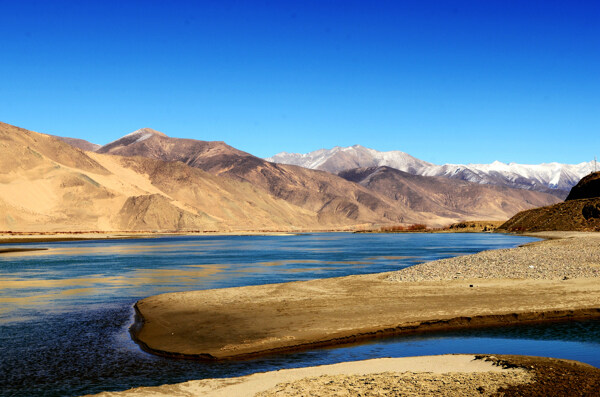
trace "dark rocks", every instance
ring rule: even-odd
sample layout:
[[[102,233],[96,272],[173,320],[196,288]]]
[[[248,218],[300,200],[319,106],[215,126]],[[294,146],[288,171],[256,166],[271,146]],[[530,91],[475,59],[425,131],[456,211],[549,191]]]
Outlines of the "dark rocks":
[[[580,199],[595,198],[600,197],[600,172],[594,172],[582,178],[580,182],[575,186],[571,190],[571,191],[565,201],[575,200]]]

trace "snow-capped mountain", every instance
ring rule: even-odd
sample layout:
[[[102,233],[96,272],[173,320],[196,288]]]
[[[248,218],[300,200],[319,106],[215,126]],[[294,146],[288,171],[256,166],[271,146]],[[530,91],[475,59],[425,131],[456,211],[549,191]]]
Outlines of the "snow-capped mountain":
[[[399,151],[394,151],[382,152],[358,145],[347,147],[341,147],[337,146],[332,149],[322,149],[305,154],[290,153],[282,152],[266,159],[268,161],[279,163],[296,165],[312,169],[317,169],[337,174],[342,171],[356,168],[386,166],[410,173],[416,174],[421,169],[433,166],[433,164],[420,160],[406,153]]]
[[[164,133],[154,130],[150,128],[141,128],[120,138],[101,147],[96,150],[99,153],[109,153],[115,148],[130,145],[139,142],[143,141],[153,136],[158,136],[167,137]]]
[[[417,175],[444,177],[479,183],[550,192],[554,192],[560,196],[566,196],[568,192],[580,179],[594,170],[594,162],[585,162],[577,164],[546,163],[534,165],[511,163],[507,164],[497,161],[490,164],[454,164],[436,165],[420,160],[400,151],[392,151],[382,152],[357,145],[349,147],[335,147],[331,149],[323,149],[305,154],[288,153],[283,152],[266,159],[273,162],[298,165],[307,168],[318,169],[334,173],[356,168],[386,166]]]
[[[581,178],[593,171],[593,162],[586,162],[578,164],[545,163],[535,165],[511,163],[508,164],[497,161],[490,164],[469,164],[465,165],[451,164],[429,167],[419,171],[419,175],[432,176],[441,176],[485,184],[502,185],[533,190],[546,191],[550,189],[555,190],[568,191],[579,182]]]

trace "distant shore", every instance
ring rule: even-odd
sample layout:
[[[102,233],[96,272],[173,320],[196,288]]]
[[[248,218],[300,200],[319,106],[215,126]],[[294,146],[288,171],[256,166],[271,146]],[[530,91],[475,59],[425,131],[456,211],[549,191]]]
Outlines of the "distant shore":
[[[299,233],[324,232],[347,232],[347,230],[289,231],[272,231],[268,230],[262,231],[212,231],[190,232],[148,232],[150,231],[136,232],[88,231],[80,232],[18,232],[4,233],[0,232],[0,244],[34,243],[41,242],[70,241],[96,240],[115,239],[141,239],[180,236],[197,236],[258,235],[279,235],[283,236],[288,235],[295,235]]]
[[[358,227],[288,230],[221,230],[199,231],[55,231],[51,232],[13,231],[0,231],[0,244],[8,244],[65,241],[97,240],[112,239],[134,239],[155,238],[177,236],[213,236],[246,235],[281,236],[308,233],[325,233],[329,232],[342,233],[463,233],[491,232],[492,225],[497,226],[504,222],[496,221],[471,221],[457,223],[444,228],[430,229],[423,227],[408,226],[400,230],[396,227],[374,227],[370,228]]]

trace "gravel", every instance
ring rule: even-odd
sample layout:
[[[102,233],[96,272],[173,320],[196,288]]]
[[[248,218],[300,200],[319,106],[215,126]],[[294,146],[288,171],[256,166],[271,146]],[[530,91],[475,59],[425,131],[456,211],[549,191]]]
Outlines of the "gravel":
[[[532,376],[524,371],[511,370],[504,373],[489,372],[485,373],[450,373],[442,374],[405,372],[401,373],[388,372],[379,374],[359,375],[325,375],[317,377],[311,377],[287,383],[282,383],[267,391],[256,394],[256,397],[274,397],[325,396],[363,396],[367,397],[386,396],[467,396],[488,396],[497,395],[498,388],[532,382]]]
[[[489,279],[524,279],[547,280],[565,280],[573,278],[587,278],[600,277],[600,233],[595,234],[589,233],[578,235],[571,233],[563,235],[569,237],[557,239],[540,241],[515,248],[485,251],[477,254],[446,259],[425,263],[407,268],[394,273],[386,279],[390,281],[413,282],[450,280]]]

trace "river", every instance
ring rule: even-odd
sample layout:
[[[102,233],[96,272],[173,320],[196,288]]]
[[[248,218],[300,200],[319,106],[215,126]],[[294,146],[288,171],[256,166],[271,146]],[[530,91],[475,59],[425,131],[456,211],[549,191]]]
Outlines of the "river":
[[[397,357],[430,354],[463,353],[526,354],[575,359],[600,367],[600,321],[584,321],[395,337],[356,345],[269,356],[251,360],[211,363],[157,357],[142,351],[131,339],[128,330],[133,320],[133,304],[139,299],[157,293],[263,284],[399,270],[422,262],[492,249],[512,247],[535,240],[531,238],[498,234],[372,234],[322,233],[282,236],[197,236],[142,239],[13,244],[2,248],[41,248],[45,250],[0,254],[0,395],[30,395],[67,396],[179,382],[192,379],[239,376],[255,372],[381,357]]]

